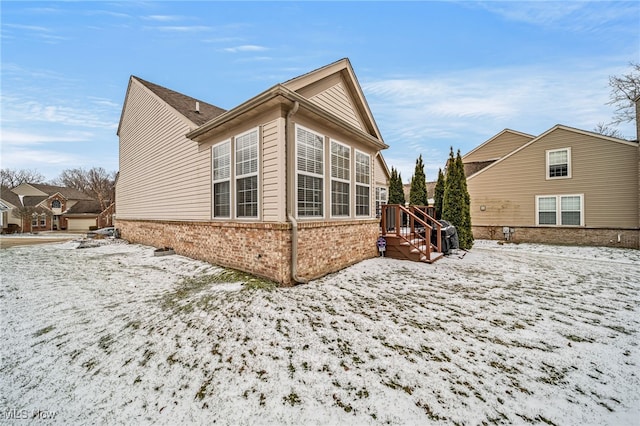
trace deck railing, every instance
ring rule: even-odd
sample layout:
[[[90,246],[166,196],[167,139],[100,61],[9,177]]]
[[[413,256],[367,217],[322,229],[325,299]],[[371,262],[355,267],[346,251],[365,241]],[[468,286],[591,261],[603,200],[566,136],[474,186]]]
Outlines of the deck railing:
[[[397,204],[381,205],[381,220],[382,236],[393,235],[399,238],[431,260],[431,251],[442,252],[441,229],[441,224],[434,218],[435,214],[435,208],[427,206],[411,206],[407,207]],[[432,244],[431,238],[435,231],[435,244]]]

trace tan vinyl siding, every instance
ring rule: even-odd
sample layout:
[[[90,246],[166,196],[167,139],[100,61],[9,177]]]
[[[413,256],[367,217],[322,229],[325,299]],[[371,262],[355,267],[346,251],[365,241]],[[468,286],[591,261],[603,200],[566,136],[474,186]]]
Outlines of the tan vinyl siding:
[[[631,144],[617,142],[561,128],[557,128],[521,150],[468,179],[468,187],[471,198],[472,225],[485,225],[534,226],[536,222],[535,195],[584,195],[584,227],[638,227],[638,147]],[[571,178],[546,180],[546,150],[571,148]],[[480,210],[481,205],[486,207],[485,211]]]
[[[384,165],[383,166],[383,161],[380,156],[375,156],[374,160],[374,178],[373,183],[374,181],[375,186],[382,187],[388,187],[388,180]]]
[[[512,132],[507,130],[498,135],[493,139],[488,141],[484,144],[467,154],[463,158],[465,163],[479,161],[493,160],[501,158],[532,140],[533,137]]]
[[[353,103],[346,91],[342,83],[339,83],[310,98],[310,100],[322,107],[333,114],[357,128],[364,131],[362,124],[353,106]]]
[[[285,180],[286,162],[284,145],[284,119],[279,118],[262,125],[262,151],[263,165],[262,169],[263,205],[263,220],[267,222],[283,222],[287,219],[285,217],[286,203]]]
[[[184,220],[206,220],[210,218],[211,200],[210,169],[210,150],[200,148],[196,142],[186,139],[184,135],[190,130],[188,122],[136,81],[132,80],[120,131],[120,174],[116,193],[118,210],[117,217],[124,219]]]

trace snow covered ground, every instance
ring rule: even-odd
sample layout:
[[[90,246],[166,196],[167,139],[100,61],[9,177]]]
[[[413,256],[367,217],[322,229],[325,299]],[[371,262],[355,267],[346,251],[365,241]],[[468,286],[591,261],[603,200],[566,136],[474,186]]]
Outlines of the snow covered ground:
[[[503,246],[480,240],[466,256],[452,255],[432,265],[381,258],[372,259],[306,285],[281,289],[260,288],[220,278],[220,268],[179,256],[153,257],[153,248],[116,242],[78,250],[76,241],[0,250],[0,323],[0,420],[27,417],[54,424],[467,424],[514,424],[611,425],[638,424],[640,413],[640,251],[618,249],[562,247],[523,244]]]

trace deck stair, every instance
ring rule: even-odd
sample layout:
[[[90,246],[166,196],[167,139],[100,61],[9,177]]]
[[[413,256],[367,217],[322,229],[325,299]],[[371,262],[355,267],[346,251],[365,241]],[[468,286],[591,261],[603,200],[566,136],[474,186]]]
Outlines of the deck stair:
[[[434,218],[435,214],[432,207],[419,206],[383,205],[381,211],[381,234],[386,238],[386,247],[385,256],[398,259],[404,259],[419,262],[433,263],[442,257],[441,224]]]

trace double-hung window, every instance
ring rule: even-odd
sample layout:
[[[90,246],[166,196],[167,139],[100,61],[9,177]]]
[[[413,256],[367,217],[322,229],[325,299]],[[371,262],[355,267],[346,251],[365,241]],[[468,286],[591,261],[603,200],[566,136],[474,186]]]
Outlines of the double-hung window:
[[[550,150],[546,151],[547,179],[571,178],[571,148],[562,148],[564,149]]]
[[[213,146],[212,150],[213,164],[213,216],[217,218],[229,218],[231,214],[230,204],[231,164],[231,141],[229,140]]]
[[[318,134],[299,126],[296,126],[296,163],[297,193],[297,215],[300,217],[323,217],[324,158],[324,137]]]
[[[584,222],[583,216],[584,206],[584,197],[581,193],[580,195],[566,195],[536,196],[537,225],[583,226]]]
[[[334,217],[345,216],[349,216],[350,194],[350,147],[332,140],[331,143],[331,215]]]
[[[45,215],[44,213],[40,215],[40,227],[45,227],[46,225],[46,213]]]
[[[385,187],[376,187],[376,200],[375,198],[376,206],[376,217],[380,217],[381,215],[381,206],[388,203],[386,202],[388,201],[387,188]]]
[[[370,183],[371,175],[370,156],[362,152],[356,150],[355,157],[356,203],[356,216],[370,216]]]
[[[235,138],[236,203],[236,216],[239,218],[258,218],[258,212],[258,130],[256,129]]]

